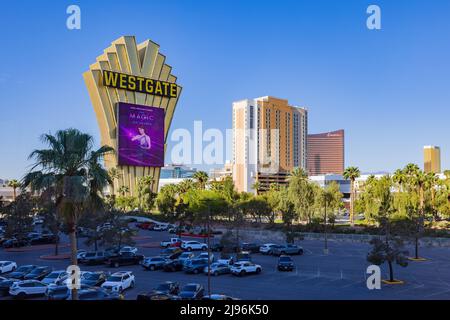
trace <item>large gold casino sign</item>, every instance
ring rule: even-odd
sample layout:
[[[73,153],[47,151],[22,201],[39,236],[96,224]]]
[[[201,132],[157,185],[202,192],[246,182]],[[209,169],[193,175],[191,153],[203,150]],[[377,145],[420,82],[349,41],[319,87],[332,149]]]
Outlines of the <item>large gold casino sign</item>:
[[[149,40],[137,44],[134,36],[124,36],[112,42],[111,46],[104,51],[83,75],[96,115],[101,137],[101,143],[111,146],[117,150],[117,121],[116,104],[121,102],[163,108],[165,112],[164,121],[164,143],[166,143],[171,122],[182,88],[176,82],[177,78],[171,72],[173,68],[165,63],[166,57],[159,52],[159,45]],[[118,166],[118,156],[116,152],[105,157],[105,165],[107,169],[114,168],[119,169],[119,178],[114,181],[114,190],[117,192],[121,186],[127,186],[131,194],[135,196],[137,182],[140,177],[151,176],[154,182],[152,186],[153,193],[157,191],[161,167]]]

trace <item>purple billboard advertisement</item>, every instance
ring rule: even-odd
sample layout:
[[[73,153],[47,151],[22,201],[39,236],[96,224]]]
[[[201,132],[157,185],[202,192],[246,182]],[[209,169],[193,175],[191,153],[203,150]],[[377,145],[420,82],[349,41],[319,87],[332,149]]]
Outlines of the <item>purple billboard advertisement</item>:
[[[139,166],[160,167],[164,166],[164,109],[160,108],[126,103],[118,103],[118,164],[120,165]]]

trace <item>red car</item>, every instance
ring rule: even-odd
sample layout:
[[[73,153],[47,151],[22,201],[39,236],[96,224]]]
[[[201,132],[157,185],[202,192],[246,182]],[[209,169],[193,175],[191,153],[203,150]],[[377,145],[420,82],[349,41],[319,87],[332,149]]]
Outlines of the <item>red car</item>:
[[[149,222],[144,222],[136,224],[136,228],[137,227],[141,229],[148,230],[153,229],[151,228],[155,225],[153,223]]]

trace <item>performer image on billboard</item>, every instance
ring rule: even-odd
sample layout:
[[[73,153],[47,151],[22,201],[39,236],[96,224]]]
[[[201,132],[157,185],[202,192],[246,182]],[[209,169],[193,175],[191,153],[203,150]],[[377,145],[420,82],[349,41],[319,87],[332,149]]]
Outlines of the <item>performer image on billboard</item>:
[[[118,147],[119,165],[140,166],[164,166],[164,109],[160,108],[124,103],[119,103],[118,108]]]

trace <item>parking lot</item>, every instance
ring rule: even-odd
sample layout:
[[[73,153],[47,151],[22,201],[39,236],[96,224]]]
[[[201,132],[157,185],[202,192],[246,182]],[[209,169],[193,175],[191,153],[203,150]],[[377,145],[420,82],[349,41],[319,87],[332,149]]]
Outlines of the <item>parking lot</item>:
[[[429,260],[422,262],[411,262],[407,268],[394,266],[395,277],[406,282],[402,285],[382,285],[381,290],[368,290],[366,284],[366,269],[368,265],[365,258],[369,248],[368,244],[344,242],[329,242],[329,255],[323,255],[323,241],[305,241],[298,242],[304,249],[304,256],[293,256],[297,268],[292,272],[280,272],[276,269],[277,257],[258,254],[252,254],[252,261],[261,265],[263,270],[260,275],[249,275],[241,278],[230,275],[211,277],[211,292],[223,294],[242,299],[283,299],[287,300],[322,299],[450,299],[450,250],[445,248],[421,248],[421,255]],[[202,284],[207,291],[207,276],[203,274],[193,275],[182,272],[146,271],[141,265],[126,266],[111,268],[105,265],[93,266],[80,265],[82,270],[91,271],[101,270],[112,272],[123,270],[132,271],[136,279],[135,287],[124,292],[125,299],[135,299],[139,293],[149,291],[163,281],[177,281],[182,285],[193,282]],[[54,270],[66,269],[70,260],[42,260],[40,256],[53,253],[54,247],[50,245],[23,252],[10,252],[0,249],[0,260],[15,260],[18,265],[31,264],[51,266]],[[140,230],[135,240],[140,253],[148,257],[157,255],[161,250],[158,245],[161,240],[168,240],[172,235],[166,232]],[[383,278],[387,276],[387,266],[382,266]],[[79,239],[80,248],[88,249],[83,244],[84,239]],[[68,252],[68,247],[63,245],[60,252]],[[10,299],[8,296],[0,299]],[[220,254],[215,252],[216,257]],[[409,248],[412,254],[413,249]]]

